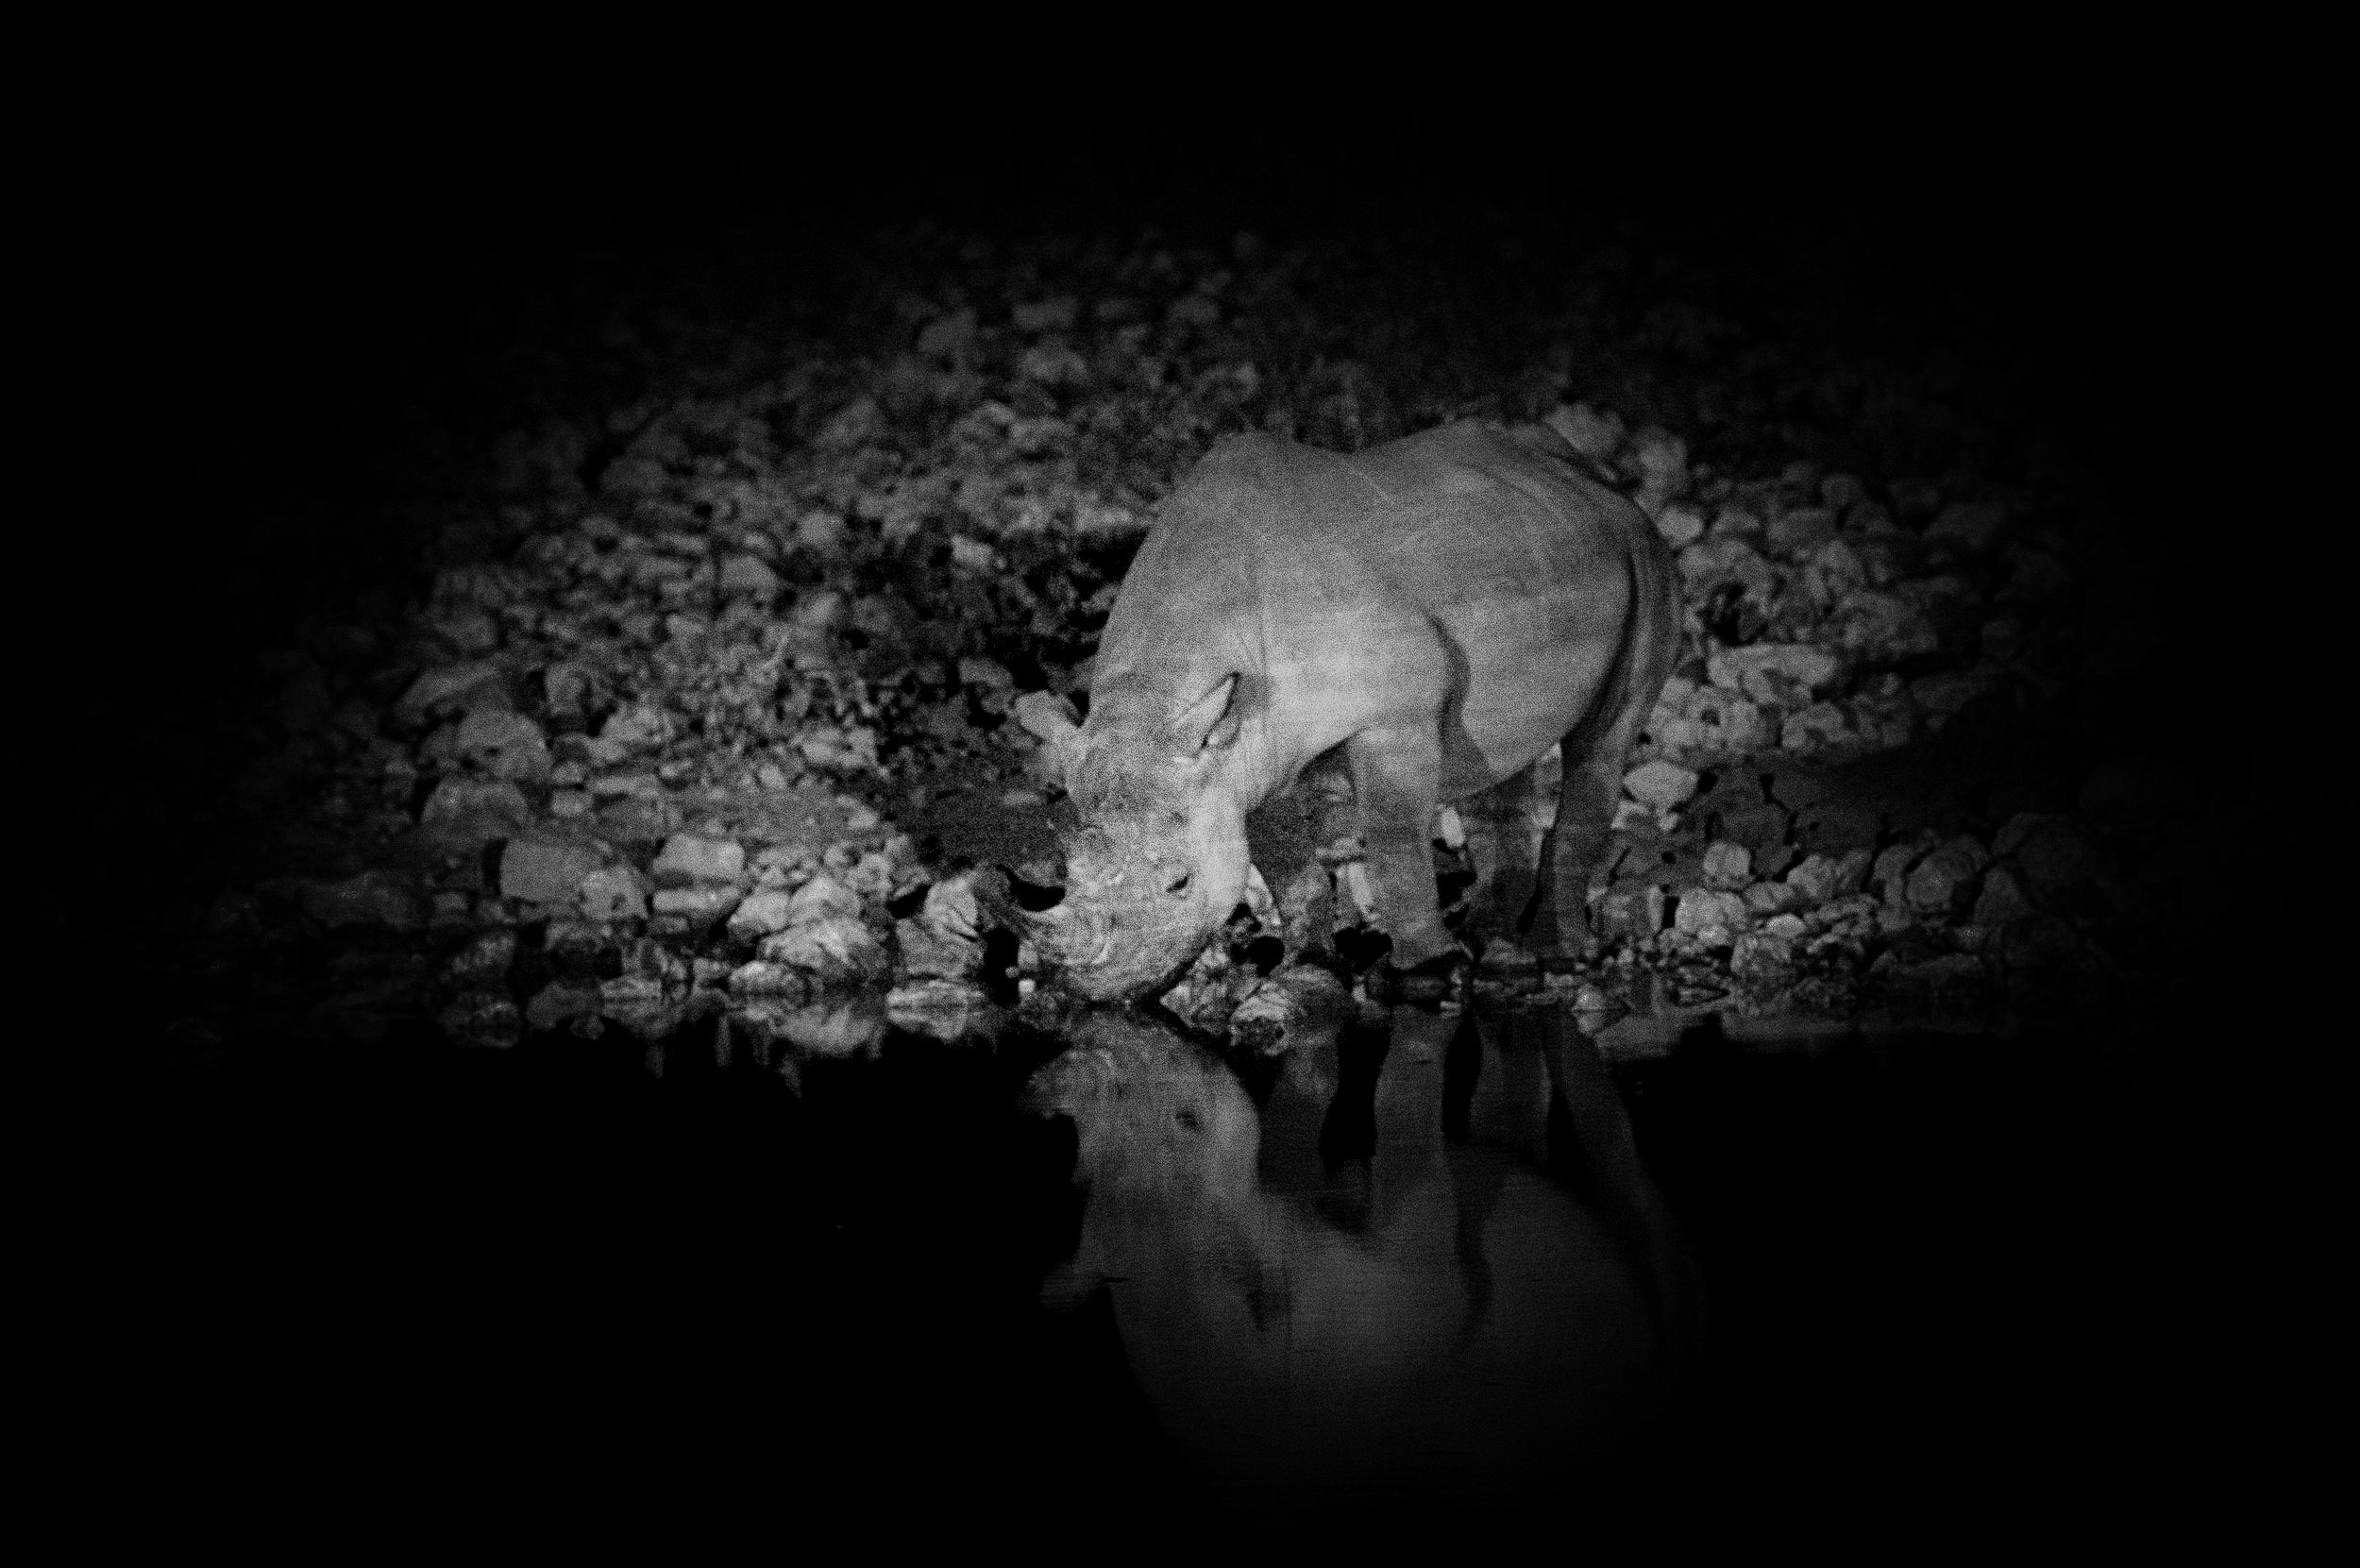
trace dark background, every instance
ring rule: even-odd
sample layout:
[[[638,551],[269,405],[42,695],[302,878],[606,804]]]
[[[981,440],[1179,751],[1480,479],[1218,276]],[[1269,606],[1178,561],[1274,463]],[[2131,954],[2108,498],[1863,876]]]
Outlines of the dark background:
[[[936,236],[1061,233],[1225,245],[1230,235],[1366,240],[1373,257],[1408,247],[1426,272],[1403,286],[1474,324],[1515,319],[1513,287],[1615,243],[1716,275],[1715,311],[1827,355],[1915,357],[1955,343],[2032,369],[1959,393],[1968,412],[2031,441],[2056,434],[2104,472],[2154,549],[2145,567],[2188,632],[2149,671],[2138,723],[2235,753],[2289,727],[2304,697],[2269,673],[2315,659],[2340,587],[2304,564],[2328,536],[2319,438],[2332,415],[2306,371],[2329,358],[2316,194],[2301,185],[2299,138],[2230,122],[2222,105],[2056,79],[1913,77],[1853,96],[1784,88],[1670,99],[1642,111],[1510,92],[1435,102],[1214,95],[1173,111],[1144,83],[1120,112],[916,90],[879,103],[800,91],[767,110],[595,96],[226,96],[121,147],[92,197],[97,346],[74,367],[66,424],[107,498],[95,519],[51,533],[80,633],[63,665],[80,809],[98,792],[110,829],[75,850],[83,865],[153,864],[202,792],[192,736],[256,700],[255,652],[287,645],[302,621],[395,610],[424,588],[444,524],[473,502],[485,452],[502,432],[628,402],[659,369],[659,352],[611,341],[609,317],[701,322],[863,319],[887,307],[870,264],[930,222]],[[67,868],[73,929],[121,928],[125,902]]]
[[[424,583],[435,514],[384,509],[386,496],[437,497],[505,430],[628,398],[638,367],[600,349],[599,320],[613,300],[671,297],[706,313],[799,296],[819,312],[876,308],[852,260],[876,234],[926,217],[956,231],[1228,232],[1432,235],[1479,305],[1488,239],[1504,223],[1541,253],[1580,254],[1630,223],[1665,247],[1744,260],[1760,292],[1734,306],[1872,343],[1962,316],[2004,321],[2020,345],[2069,368],[2045,414],[2092,437],[2147,520],[2188,637],[2154,674],[2151,711],[2232,765],[2312,700],[2307,680],[2347,592],[2318,554],[2333,539],[2331,403],[2313,372],[2336,365],[2313,214],[2321,201],[2273,131],[2222,132],[2220,105],[2200,94],[2132,103],[2037,83],[1930,105],[1882,76],[1799,116],[1790,89],[1725,126],[1583,105],[1403,123],[1381,93],[1335,112],[1175,103],[1031,121],[986,105],[842,112],[806,98],[755,123],[686,121],[609,92],[520,127],[450,113],[448,104],[217,102],[131,139],[81,191],[94,260],[68,318],[98,328],[66,400],[107,502],[104,528],[59,530],[67,596],[65,784],[86,833],[38,926],[79,972],[120,983],[120,942],[158,861],[174,857],[196,784],[179,775],[170,733],[240,701],[253,653],[373,594],[398,602]],[[560,1276],[502,1256],[536,1312],[581,1327],[527,1340],[465,1333],[470,1302],[368,1270],[417,1261],[416,1216],[470,1215],[472,1176],[530,1189],[514,1162],[555,1147],[598,1167],[598,1128],[658,1114],[580,1094],[608,1120],[510,1138],[535,1112],[481,1083],[409,1083],[342,1082],[177,1122],[171,1152],[293,1146],[360,1165],[342,1131],[457,1104],[459,1167],[404,1189],[399,1172],[365,1172],[369,1224],[397,1227],[393,1245],[337,1275],[375,1307],[343,1321],[296,1290],[284,1322],[193,1314],[163,1326],[159,1375],[196,1380],[198,1421],[127,1462],[162,1464],[259,1408],[239,1396],[235,1359],[314,1346],[340,1366],[339,1320],[373,1330],[391,1301],[443,1324],[353,1374],[413,1421],[449,1412],[450,1496],[498,1486],[504,1444],[546,1432],[548,1389],[614,1417],[574,1372],[641,1332],[695,1346],[695,1306],[744,1284],[698,1243],[752,1217],[733,1204],[676,1232],[720,1152],[668,1166],[635,1196],[632,1267],[695,1270],[677,1293],[643,1274],[586,1311],[555,1291],[606,1265],[567,1253]],[[2242,1164],[2244,1102],[2229,1093],[2200,1124],[2177,1117],[2183,1098],[2221,1088],[2190,1064],[2226,1038],[2191,1028],[2116,1128],[2042,1121],[2039,1172],[2114,1153],[2216,1195]],[[2055,1215],[2038,1239],[2069,1261],[2077,1332],[2104,1346],[2093,1388],[2115,1435],[2153,1408],[2142,1373],[2174,1347],[2106,1337],[2110,1321],[2170,1281],[2171,1235],[2139,1206],[2141,1230],[2087,1251]],[[244,1205],[223,1257],[268,1279],[283,1229],[347,1222],[312,1209],[284,1167],[228,1159],[189,1204],[223,1194]],[[818,1315],[871,1348],[921,1327],[925,1267],[890,1259],[891,1314],[861,1327],[865,1297],[831,1295]],[[467,1388],[407,1380],[417,1364],[457,1377],[525,1343],[514,1430],[469,1424]],[[810,1474],[893,1481],[939,1436],[860,1405],[873,1472],[838,1450]],[[1823,1280],[1899,1289],[1837,1255],[1853,1234],[1913,1222],[1908,1198],[1851,1195],[1866,1214],[1812,1232]],[[1805,1424],[1861,1457],[1907,1395],[1862,1384]],[[698,1473],[718,1427],[641,1434],[649,1477]],[[675,1415],[731,1385],[726,1354],[705,1347],[682,1362],[703,1382],[649,1401]],[[1790,1454],[1741,1499],[1793,1516],[1807,1461]],[[294,1431],[339,1408],[334,1387],[311,1387],[258,1407]],[[2237,1036],[2277,1059],[2289,1040],[2262,985]],[[1954,1213],[1977,1208],[1972,1167],[1917,1175]],[[1845,1174],[1814,1164],[1786,1183],[1797,1204],[1833,1203]],[[951,1258],[983,1265],[991,1239],[936,1213]],[[165,1205],[135,1208],[194,1245],[214,1233]],[[1859,1348],[1796,1310],[1782,1318],[1822,1353]],[[141,1290],[172,1296],[177,1254],[147,1254]],[[2284,912],[2243,911],[2225,939],[2265,939]],[[1939,1245],[1906,1249],[1930,1290],[1948,1275]],[[494,1255],[505,1232],[479,1214],[464,1238]],[[674,1128],[634,1128],[644,1149],[696,1143]],[[623,1357],[634,1377],[667,1364],[645,1346]],[[142,1301],[118,1299],[120,1334],[138,1336]],[[1939,1149],[1964,1156],[1974,1139],[1951,1120]],[[2182,1326],[2213,1308],[2209,1293],[2161,1321]],[[1779,1398],[1810,1397],[1798,1374],[1769,1378]],[[2153,1442],[2110,1458],[2162,1466]],[[1766,1292],[1791,1277],[1768,1263],[1750,1276]],[[1871,1478],[1893,1484],[1909,1466],[1888,1455]],[[2037,1176],[2005,1178],[2035,1211]],[[801,1355],[763,1370],[795,1385]],[[2168,1438],[2203,1428],[2176,1408]],[[262,1481],[284,1453],[256,1450]]]

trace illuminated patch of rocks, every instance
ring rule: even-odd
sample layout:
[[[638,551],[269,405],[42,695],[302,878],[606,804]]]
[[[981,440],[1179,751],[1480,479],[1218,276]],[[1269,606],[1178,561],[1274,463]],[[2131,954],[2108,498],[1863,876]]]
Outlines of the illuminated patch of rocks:
[[[225,890],[180,961],[198,988],[250,971],[300,1032],[361,1037],[411,1012],[476,1045],[618,1029],[651,1044],[693,1024],[754,1055],[867,1049],[890,1022],[955,1036],[976,1013],[1030,990],[1029,954],[995,932],[991,877],[925,865],[892,816],[905,780],[948,767],[989,800],[1036,810],[1058,784],[1025,716],[1087,685],[1087,654],[1137,535],[1170,476],[1222,431],[1261,427],[1351,446],[1441,416],[1349,361],[1285,384],[1252,358],[1253,326],[1306,309],[1287,281],[1301,261],[1242,240],[1229,258],[1139,252],[1100,286],[1064,288],[1039,264],[912,289],[878,344],[816,345],[776,375],[703,385],[511,440],[497,453],[501,559],[447,564],[400,627],[346,629],[338,665],[295,659],[275,709],[289,741],[241,784],[250,816],[287,811],[312,864]],[[1842,1014],[1876,998],[2002,999],[2031,1007],[2083,994],[2115,962],[2090,932],[2113,918],[2162,919],[2184,945],[2191,900],[2229,854],[2216,823],[2177,838],[2155,821],[2112,822],[2102,778],[2073,815],[2019,814],[1983,833],[1893,832],[1872,808],[1816,789],[1825,770],[1922,740],[1971,710],[2065,680],[2048,650],[2075,576],[2025,497],[1908,480],[1877,486],[1800,462],[1768,477],[1714,473],[1677,437],[1576,400],[1543,366],[1523,410],[1617,475],[1675,550],[1686,604],[1686,655],[1650,718],[1589,911],[1603,949],[1579,969],[1549,969],[1494,931],[1482,950],[1479,991],[1569,996],[1589,1011],[1714,1002]],[[1271,1043],[1352,994],[1349,974],[1296,961],[1366,913],[1366,873],[1349,846],[1250,900],[1247,920],[1210,949],[1165,1003],[1194,1025]],[[1443,834],[1445,868],[1467,864],[1460,834]]]

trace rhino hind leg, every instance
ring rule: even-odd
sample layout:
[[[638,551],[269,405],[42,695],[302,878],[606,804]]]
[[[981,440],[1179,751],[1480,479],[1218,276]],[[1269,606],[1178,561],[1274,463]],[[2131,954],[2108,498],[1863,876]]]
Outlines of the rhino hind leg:
[[[1467,803],[1464,812],[1468,847],[1477,879],[1473,910],[1479,930],[1510,936],[1522,933],[1542,887],[1536,872],[1537,853],[1543,840],[1534,815],[1542,790],[1535,764],[1518,771]]]
[[[1651,713],[1677,653],[1677,620],[1650,615],[1635,625],[1621,666],[1603,700],[1561,743],[1562,772],[1554,824],[1544,841],[1541,857],[1542,890],[1530,930],[1530,944],[1542,953],[1574,954],[1586,951],[1592,937],[1587,913],[1590,878],[1605,857],[1627,757]]]

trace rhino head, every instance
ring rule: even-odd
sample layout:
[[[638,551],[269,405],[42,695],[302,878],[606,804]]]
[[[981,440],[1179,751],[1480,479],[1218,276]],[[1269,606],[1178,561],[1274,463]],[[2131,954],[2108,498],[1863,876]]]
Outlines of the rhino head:
[[[1076,726],[1054,699],[1027,704],[1019,719],[1054,749],[1079,824],[1063,836],[1068,873],[1064,900],[1029,921],[1032,941],[1068,986],[1092,1002],[1129,1001],[1168,987],[1190,964],[1242,898],[1250,867],[1242,800],[1234,777],[1240,719],[1236,673],[1178,706],[1133,683],[1113,683],[1095,693],[1087,725]]]

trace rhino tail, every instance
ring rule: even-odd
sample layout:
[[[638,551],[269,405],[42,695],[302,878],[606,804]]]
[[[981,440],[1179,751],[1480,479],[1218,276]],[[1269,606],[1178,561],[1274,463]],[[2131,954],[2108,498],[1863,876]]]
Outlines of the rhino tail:
[[[1565,738],[1566,765],[1596,763],[1613,770],[1618,791],[1622,761],[1635,743],[1678,658],[1683,623],[1683,604],[1677,569],[1669,547],[1644,514],[1634,506],[1627,509],[1626,558],[1632,596],[1626,632],[1610,675],[1591,711]]]

